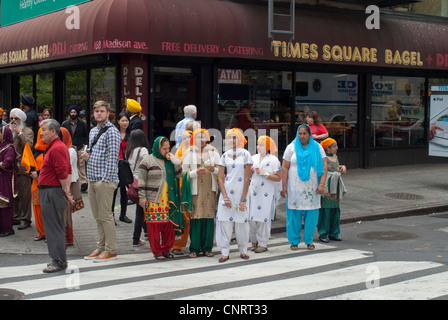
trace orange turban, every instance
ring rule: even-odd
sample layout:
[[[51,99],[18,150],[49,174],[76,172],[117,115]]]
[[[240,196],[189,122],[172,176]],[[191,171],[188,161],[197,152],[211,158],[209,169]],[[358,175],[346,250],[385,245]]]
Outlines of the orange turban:
[[[271,154],[275,154],[278,150],[276,145],[273,139],[272,139],[268,136],[260,136],[257,141],[257,142],[265,145],[267,149]]]
[[[335,140],[331,138],[328,138],[324,140],[320,143],[324,150],[328,148],[330,146],[336,142]]]
[[[204,128],[199,128],[195,129],[191,137],[191,141],[190,144],[193,145],[194,145],[194,140],[197,134],[202,133],[204,133],[206,135],[207,139],[207,141],[210,141],[210,136],[208,130]]]
[[[233,129],[228,130],[226,134],[226,143],[228,147],[231,147],[231,145],[227,139],[230,135],[235,135],[238,139],[238,148],[243,148],[247,141],[244,136],[241,129],[237,128],[233,128]]]

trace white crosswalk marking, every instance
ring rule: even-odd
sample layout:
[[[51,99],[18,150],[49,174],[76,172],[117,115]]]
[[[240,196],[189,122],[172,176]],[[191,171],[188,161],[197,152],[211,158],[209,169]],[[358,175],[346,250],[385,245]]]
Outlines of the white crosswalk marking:
[[[302,276],[278,281],[274,281],[247,286],[237,291],[230,289],[217,291],[210,293],[186,297],[185,299],[197,300],[198,299],[222,299],[226,300],[241,299],[255,300],[262,299],[268,296],[272,299],[278,299],[287,297],[315,292],[362,283],[365,283],[368,277],[366,271],[371,266],[376,266],[382,270],[385,270],[385,276],[392,276],[401,274],[435,267],[440,265],[435,263],[407,262],[398,263],[393,261],[391,262],[377,262],[369,264],[365,264],[326,272],[319,273],[317,278],[315,274],[306,276]],[[338,254],[343,252],[334,252]],[[309,256],[306,258],[313,258]],[[300,264],[301,260],[297,262]]]
[[[329,298],[329,299],[346,300],[421,300],[432,299],[443,296],[448,295],[448,272],[439,273],[395,283],[389,285],[381,286],[377,288],[340,295]],[[432,284],[438,284],[435,286]]]
[[[69,265],[76,272],[47,275],[42,273],[43,265],[16,266],[0,268],[0,287],[25,292],[25,299],[44,299],[75,300],[155,298],[182,299],[196,300],[201,299],[250,299],[277,299],[294,297],[314,292],[333,299],[405,299],[434,298],[448,294],[447,270],[440,263],[420,261],[375,261],[371,252],[352,249],[339,249],[334,246],[319,244],[314,252],[306,250],[303,246],[297,251],[290,250],[285,238],[279,238],[272,241],[269,251],[262,254],[251,254],[249,260],[240,260],[236,247],[232,246],[231,259],[224,263],[217,263],[218,256],[211,258],[202,257],[195,259],[184,257],[158,262],[149,253],[120,255],[118,260],[98,265],[82,259],[69,260]],[[369,278],[369,270],[373,268],[379,270],[380,280],[407,275],[393,283],[380,284],[380,289],[361,290],[361,285],[365,286]],[[327,290],[351,287],[355,291],[340,295],[337,290],[325,296]],[[427,270],[437,270],[432,276],[423,276],[420,272]],[[438,290],[431,289],[438,285]]]

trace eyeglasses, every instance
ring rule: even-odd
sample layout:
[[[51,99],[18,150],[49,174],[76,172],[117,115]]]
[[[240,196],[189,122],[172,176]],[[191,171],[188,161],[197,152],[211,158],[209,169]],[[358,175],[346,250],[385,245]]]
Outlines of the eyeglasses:
[[[20,118],[16,117],[11,117],[10,120],[16,120],[17,121],[18,120],[19,122]]]

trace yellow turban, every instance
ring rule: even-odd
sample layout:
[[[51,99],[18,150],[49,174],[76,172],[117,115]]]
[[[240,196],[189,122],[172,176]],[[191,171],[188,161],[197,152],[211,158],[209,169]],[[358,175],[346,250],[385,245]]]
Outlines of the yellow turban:
[[[132,113],[136,113],[140,114],[142,110],[142,108],[141,106],[136,100],[132,99],[127,99],[126,104],[128,110]]]
[[[335,140],[331,138],[328,138],[324,140],[320,143],[324,150],[328,148],[330,146],[336,142]]]
[[[241,129],[237,128],[233,128],[233,129],[228,130],[226,134],[226,138],[230,136],[231,135],[235,135],[238,139],[238,148],[243,148],[247,141],[244,136]],[[232,147],[232,144],[226,139],[227,146],[230,148]]]
[[[273,139],[272,139],[268,136],[260,136],[257,141],[257,142],[265,145],[267,149],[271,154],[275,154],[278,150],[276,145]]]

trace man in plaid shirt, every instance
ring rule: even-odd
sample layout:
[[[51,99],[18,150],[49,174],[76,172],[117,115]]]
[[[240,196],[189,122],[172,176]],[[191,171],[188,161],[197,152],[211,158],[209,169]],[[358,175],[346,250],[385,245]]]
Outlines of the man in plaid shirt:
[[[97,222],[98,234],[98,238],[97,249],[84,258],[87,260],[94,260],[94,262],[101,262],[117,259],[116,248],[116,232],[114,218],[111,210],[114,191],[117,187],[119,182],[118,173],[118,163],[121,138],[119,131],[109,120],[110,110],[110,104],[104,101],[98,101],[93,105],[94,113],[94,118],[97,123],[97,127],[93,128],[90,132],[89,137],[89,149],[82,153],[81,157],[87,162],[87,178],[89,182],[88,192],[92,213]],[[95,139],[100,132],[101,134],[95,145],[93,145]]]

